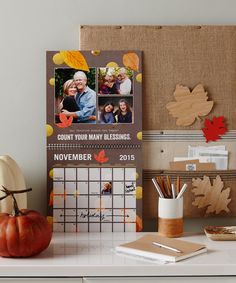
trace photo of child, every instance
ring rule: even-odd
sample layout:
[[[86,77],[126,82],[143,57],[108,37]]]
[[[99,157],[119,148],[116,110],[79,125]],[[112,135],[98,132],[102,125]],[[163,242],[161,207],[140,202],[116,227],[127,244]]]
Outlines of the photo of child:
[[[132,89],[133,71],[129,69],[125,68],[120,68],[116,67],[118,68],[99,68],[98,70],[99,94],[104,95],[116,94],[123,95],[128,95],[132,94]]]
[[[102,189],[101,194],[106,195],[111,195],[112,193],[112,183],[111,182],[107,182],[103,184],[103,188]]]
[[[132,112],[129,104],[126,99],[121,99],[119,102],[118,107],[119,107],[117,111],[116,111],[114,115],[115,115],[117,123],[132,123]]]
[[[98,100],[98,123],[105,124],[113,124],[117,123],[122,124],[129,123],[133,123],[133,117],[134,113],[133,108],[133,97],[131,96],[129,97],[111,97],[99,97]]]
[[[112,102],[108,101],[109,102],[106,102],[101,111],[100,116],[100,123],[103,124],[111,124],[115,123],[115,117],[113,112],[114,110],[114,104]]]

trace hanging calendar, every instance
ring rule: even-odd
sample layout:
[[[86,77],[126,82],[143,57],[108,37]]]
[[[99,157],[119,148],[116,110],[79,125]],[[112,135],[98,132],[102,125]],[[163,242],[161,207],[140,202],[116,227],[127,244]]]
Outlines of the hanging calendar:
[[[93,232],[142,231],[142,177],[141,156],[142,120],[142,53],[138,51],[94,51],[47,51],[47,151],[48,217],[53,225],[53,230],[57,232]]]

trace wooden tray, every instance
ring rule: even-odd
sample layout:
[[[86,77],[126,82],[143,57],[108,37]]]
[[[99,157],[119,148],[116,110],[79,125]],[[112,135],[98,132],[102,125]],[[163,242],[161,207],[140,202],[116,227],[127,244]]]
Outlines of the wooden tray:
[[[225,241],[236,240],[236,226],[208,226],[204,228],[205,233],[209,239],[210,238],[211,240],[220,241]]]

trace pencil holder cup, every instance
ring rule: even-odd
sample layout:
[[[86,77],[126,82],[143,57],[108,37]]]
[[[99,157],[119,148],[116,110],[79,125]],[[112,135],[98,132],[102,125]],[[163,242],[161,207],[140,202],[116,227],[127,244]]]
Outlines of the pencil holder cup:
[[[183,233],[183,197],[182,197],[178,199],[177,198],[173,199],[167,198],[159,198],[158,207],[158,231],[160,235],[168,237],[180,237]]]

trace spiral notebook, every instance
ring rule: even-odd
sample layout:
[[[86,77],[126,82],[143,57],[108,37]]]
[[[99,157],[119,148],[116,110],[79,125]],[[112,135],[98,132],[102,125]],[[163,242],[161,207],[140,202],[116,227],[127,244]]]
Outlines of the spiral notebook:
[[[97,50],[85,51],[47,51],[47,149],[48,203],[48,218],[52,221],[54,231],[65,232],[142,231],[142,169],[141,165],[142,113],[142,53],[138,51],[101,51]]]
[[[177,239],[163,237],[158,235],[149,234],[142,237],[135,241],[120,245],[115,248],[115,251],[122,254],[130,255],[134,256],[141,257],[152,260],[157,260],[171,262],[175,262],[189,258],[208,251],[205,245],[190,242]]]

